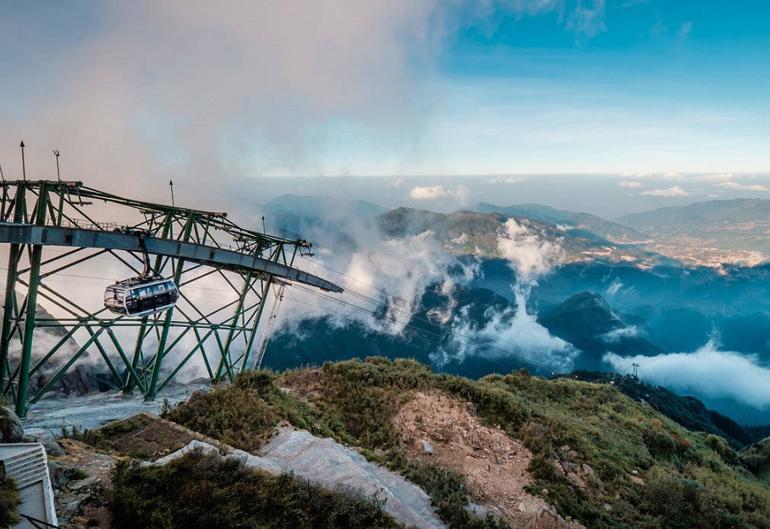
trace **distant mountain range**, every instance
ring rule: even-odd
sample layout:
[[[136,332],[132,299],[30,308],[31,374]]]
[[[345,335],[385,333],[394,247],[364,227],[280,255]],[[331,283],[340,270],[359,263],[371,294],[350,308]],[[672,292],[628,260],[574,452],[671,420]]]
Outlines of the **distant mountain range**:
[[[763,261],[770,253],[770,199],[734,199],[699,202],[685,206],[666,207],[646,212],[626,215],[616,220],[620,223],[626,225],[646,235],[651,240],[648,244],[651,249],[690,264],[740,263],[753,265]]]
[[[546,241],[559,241],[565,250],[568,262],[591,260],[636,263],[643,266],[677,262],[685,265],[718,267],[733,264],[754,266],[765,261],[770,254],[770,200],[762,199],[714,200],[626,215],[612,221],[587,213],[562,210],[539,204],[523,204],[502,206],[486,203],[479,203],[452,213],[442,213],[403,207],[389,210],[368,201],[286,194],[263,205],[269,228],[293,236],[320,237],[311,228],[321,228],[318,232],[344,238],[344,225],[355,221],[370,222],[374,219],[387,236],[400,236],[430,230],[449,251],[491,257],[496,256],[496,237],[499,226],[511,217]]]
[[[614,243],[637,243],[646,239],[644,235],[624,225],[609,221],[595,215],[556,209],[548,206],[537,204],[524,204],[508,206],[499,206],[487,203],[477,203],[468,210],[483,213],[496,213],[509,217],[523,217],[552,224],[565,226],[573,230],[584,230]]]
[[[648,266],[668,262],[666,258],[639,245],[613,242],[591,231],[573,224],[554,223],[525,216],[514,215],[509,212],[480,212],[463,210],[450,213],[441,213],[405,207],[400,207],[377,216],[376,221],[382,232],[389,237],[403,237],[429,231],[450,253],[472,255],[485,258],[502,257],[498,247],[502,225],[509,219],[513,219],[541,242],[549,242],[559,246],[564,252],[564,262],[595,261],[635,263]],[[503,210],[514,208],[497,208]]]

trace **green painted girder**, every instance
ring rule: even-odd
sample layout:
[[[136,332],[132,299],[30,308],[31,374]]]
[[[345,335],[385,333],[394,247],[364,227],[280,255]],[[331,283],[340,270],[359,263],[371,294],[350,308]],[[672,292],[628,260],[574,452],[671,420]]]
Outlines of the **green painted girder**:
[[[145,237],[144,241],[149,253],[182,259],[210,266],[217,266],[228,270],[249,273],[261,273],[312,286],[331,292],[342,293],[343,289],[335,284],[314,275],[286,265],[260,257],[222,248],[154,237]],[[38,226],[27,224],[0,223],[0,243],[52,246],[101,248],[113,250],[141,251],[139,239],[136,234],[66,227]]]

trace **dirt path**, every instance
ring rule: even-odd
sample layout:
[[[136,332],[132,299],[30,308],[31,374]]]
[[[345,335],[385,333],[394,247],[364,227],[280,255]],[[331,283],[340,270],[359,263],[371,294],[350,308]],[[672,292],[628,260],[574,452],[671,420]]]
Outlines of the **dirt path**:
[[[404,405],[394,419],[394,426],[401,432],[403,441],[412,455],[464,475],[472,497],[492,512],[508,521],[513,527],[538,528],[579,528],[579,524],[562,520],[544,500],[528,493],[523,488],[533,481],[527,469],[532,458],[531,452],[520,443],[510,437],[498,427],[492,428],[482,425],[470,412],[468,404],[439,392],[421,393]]]

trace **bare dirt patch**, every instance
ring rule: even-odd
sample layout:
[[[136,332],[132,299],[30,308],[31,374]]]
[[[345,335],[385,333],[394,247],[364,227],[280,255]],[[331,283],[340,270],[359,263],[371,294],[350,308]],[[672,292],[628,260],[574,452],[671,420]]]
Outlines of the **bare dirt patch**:
[[[533,481],[527,469],[533,456],[529,450],[498,427],[488,427],[481,424],[472,414],[468,404],[438,392],[417,392],[413,399],[403,405],[392,422],[402,436],[402,441],[411,455],[459,473],[465,476],[471,496],[495,514],[509,522],[512,526],[543,529],[563,527],[578,528],[580,524],[563,520],[543,499],[528,493],[524,487]]]
[[[90,440],[95,447],[99,449],[144,460],[153,460],[158,459],[185,446],[195,439],[216,443],[207,437],[182,426],[154,415],[143,413],[125,419],[108,424],[95,431],[95,436]]]

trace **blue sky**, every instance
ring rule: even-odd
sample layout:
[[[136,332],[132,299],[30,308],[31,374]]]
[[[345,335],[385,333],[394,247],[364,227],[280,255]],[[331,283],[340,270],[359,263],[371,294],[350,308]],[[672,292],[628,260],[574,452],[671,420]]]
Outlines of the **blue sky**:
[[[54,145],[62,150],[66,169],[120,191],[130,177],[143,181],[152,193],[172,176],[210,189],[214,182],[264,176],[417,176],[428,183],[454,185],[442,175],[615,174],[613,185],[636,174],[732,173],[719,181],[737,185],[713,190],[759,196],[765,184],[750,184],[770,170],[770,23],[770,1],[559,0],[346,2],[342,0],[282,2],[75,2],[4,3],[0,8],[0,161],[7,173],[18,169],[14,148],[22,136],[30,146],[32,171],[50,171],[47,156]],[[698,195],[690,189],[707,181],[700,177],[655,189],[684,189],[645,195],[646,200],[709,198],[710,188]],[[623,188],[624,193],[642,193],[641,188]]]
[[[651,0],[647,2],[606,2],[603,17],[599,15],[582,32],[570,28],[569,6],[563,15],[554,10],[528,16],[503,10],[462,29],[440,59],[441,80],[450,98],[449,110],[439,118],[438,135],[446,139],[445,145],[463,144],[482,154],[489,164],[476,160],[477,171],[488,172],[496,167],[520,165],[525,172],[662,171],[754,171],[767,169],[768,81],[770,69],[770,2],[664,2]],[[465,165],[469,161],[463,156],[448,165]]]

